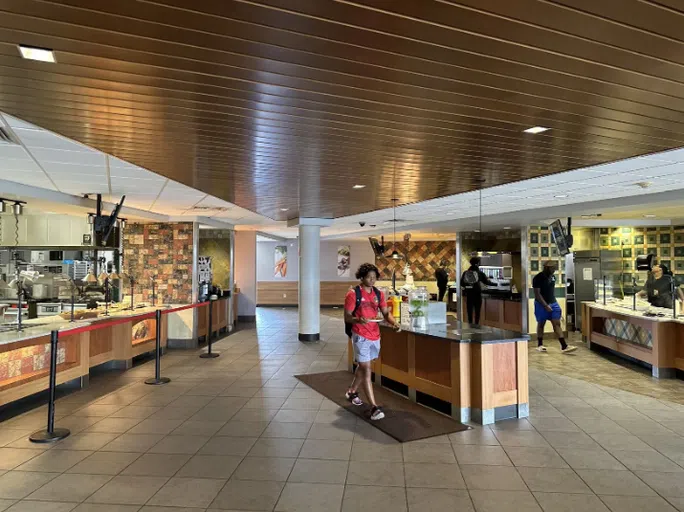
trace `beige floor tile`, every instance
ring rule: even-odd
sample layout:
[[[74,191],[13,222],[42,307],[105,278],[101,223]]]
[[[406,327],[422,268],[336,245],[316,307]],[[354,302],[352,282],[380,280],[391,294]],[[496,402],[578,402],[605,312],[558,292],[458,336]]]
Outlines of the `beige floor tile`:
[[[457,464],[427,463],[405,463],[404,467],[405,472],[406,487],[429,488],[465,489],[465,483],[460,470]]]
[[[55,450],[85,450],[94,451],[99,450],[119,436],[119,434],[113,433],[104,433],[82,432],[70,436],[63,440],[57,443],[54,447]]]
[[[198,453],[201,455],[228,455],[245,457],[257,440],[257,438],[237,437],[213,437],[202,447]]]
[[[318,511],[339,510],[341,504],[344,491],[344,486],[340,485],[304,483],[293,483],[291,482],[286,484],[275,508],[275,512],[311,512]]]
[[[547,492],[534,492],[533,494],[545,512],[609,512],[609,510],[598,497],[594,495],[582,494],[574,494]]]
[[[466,483],[467,488],[471,490],[508,490],[512,491],[519,490],[526,490],[527,488],[517,469],[512,467],[467,465],[462,467],[461,470]]]
[[[505,451],[515,466],[522,467],[553,468],[566,468],[569,466],[553,448],[533,447],[506,447]]]
[[[657,496],[649,497],[621,496],[600,496],[601,500],[606,504],[611,511],[616,512],[676,512],[677,509],[675,508],[662,498]]]
[[[628,434],[624,435],[604,434],[592,434],[591,437],[595,439],[601,446],[610,452],[615,451],[636,451],[647,452],[652,451],[651,447],[636,436]]]
[[[271,419],[276,422],[289,423],[306,423],[313,422],[316,420],[318,412],[309,410],[292,410],[282,409]]]
[[[501,446],[465,445],[454,445],[453,448],[458,463],[462,465],[467,464],[493,465],[508,466],[512,465],[511,461],[504,450]]]
[[[449,449],[443,445],[439,444],[403,443],[402,446],[404,461],[414,463],[422,462],[439,463],[456,463],[456,459],[452,450]]]
[[[116,476],[107,483],[87,500],[89,502],[111,504],[132,504],[143,505],[168,481],[167,477],[125,476]]]
[[[0,476],[0,498],[5,499],[14,499],[16,500],[24,498],[56,477],[56,473],[23,472],[11,471]]]
[[[321,423],[314,423],[309,432],[307,438],[311,439],[326,440],[350,441],[354,439],[355,429],[349,427],[325,424]]]
[[[474,512],[474,508],[468,492],[464,490],[444,489],[431,489],[409,488],[407,491],[408,508],[409,512],[443,512],[449,510],[463,512]]]
[[[519,467],[518,471],[530,490],[534,492],[560,492],[572,494],[591,494],[591,490],[587,486],[577,475],[572,469],[537,468],[529,467]]]
[[[244,406],[244,408],[251,409],[251,408],[264,409],[273,409],[286,408],[283,405],[287,399],[283,397],[269,397],[261,396],[257,397],[255,396],[248,401]],[[314,409],[317,410],[318,406]]]
[[[178,472],[176,476],[191,478],[202,478],[225,479],[229,479],[242,460],[242,457],[234,456],[194,455]]]
[[[139,509],[139,512],[205,512],[205,508],[187,507],[176,507],[156,506],[146,505]]]
[[[392,487],[362,486],[346,485],[344,492],[344,496],[342,504],[342,512],[356,512],[362,510],[371,510],[374,512],[398,512],[407,511],[407,502],[405,490],[400,488]]]
[[[86,429],[85,432],[105,433],[118,434],[123,434],[132,428],[140,422],[140,418],[122,418],[108,417],[101,420]]]
[[[597,494],[617,495],[626,496],[650,496],[655,495],[654,491],[645,484],[631,472],[627,471],[595,470],[577,470],[578,474],[591,489]]]
[[[131,434],[127,433],[120,436],[102,448],[103,451],[134,452],[143,453],[147,451],[161,440],[164,436],[156,434]]]
[[[203,508],[209,506],[218,494],[225,484],[225,480],[204,479],[190,478],[172,478],[152,497],[148,503],[150,505],[182,507],[194,507]]]
[[[229,480],[224,487],[219,493],[211,505],[210,509],[257,511],[268,511],[273,510],[285,485],[283,482],[267,481],[253,481]]]
[[[115,476],[122,471],[137,459],[141,455],[138,453],[114,452],[95,452],[68,470],[68,473],[90,474],[109,475]]]
[[[668,497],[667,499],[675,508],[681,512],[684,512],[684,497]]]
[[[289,482],[307,483],[344,484],[346,480],[348,467],[349,463],[347,461],[327,460],[310,459],[298,458],[288,479]]]
[[[262,438],[257,441],[249,452],[249,456],[260,457],[298,457],[305,440],[297,439],[267,438]]]
[[[59,501],[68,501],[79,502],[83,501],[107,483],[113,477],[106,475],[63,474],[52,480],[31,494],[27,499],[34,500]]]
[[[233,419],[224,424],[216,435],[220,436],[237,437],[259,437],[269,425],[269,421],[238,421]]]
[[[549,444],[542,435],[535,431],[521,431],[498,430],[494,432],[501,445],[506,446],[514,446],[545,447],[549,447]]]
[[[350,460],[352,441],[346,441],[313,440],[307,439],[304,443],[299,456],[303,458],[316,459],[339,460]]]
[[[305,439],[313,424],[309,422],[302,422],[292,423],[288,422],[284,423],[280,422],[271,422],[262,435],[262,437],[277,438],[294,438]]]
[[[92,454],[93,452],[89,451],[53,450],[49,450],[33,458],[15,469],[18,471],[48,472],[62,473]]]
[[[155,434],[168,435],[176,428],[181,425],[184,421],[183,419],[155,419],[149,418],[142,421],[137,425],[128,431],[129,434]]]
[[[8,508],[6,512],[70,512],[79,504],[76,502],[70,503],[23,500]]]
[[[138,512],[141,510],[139,505],[130,505],[108,504],[82,503],[75,508],[72,512]],[[169,510],[166,512],[183,512],[181,511],[173,511]]]
[[[612,454],[599,447],[593,450],[589,449],[565,448],[558,449],[559,453],[570,466],[574,469],[594,469],[617,470],[627,470]]]
[[[187,420],[171,432],[174,435],[184,435],[205,436],[209,437],[214,435],[224,426],[225,422],[208,422]]]
[[[541,512],[541,509],[534,497],[529,491],[509,491],[491,490],[487,491],[479,490],[471,490],[470,495],[477,512]]]
[[[232,421],[243,422],[269,422],[274,419],[279,412],[277,409],[247,409],[243,408],[234,415],[231,419]]]
[[[378,462],[382,461],[391,462],[403,462],[403,454],[402,445],[397,443],[390,444],[386,444],[374,442],[354,440],[352,447],[351,460],[358,461]]]
[[[37,456],[41,455],[45,451],[36,449],[36,450],[12,448],[0,448],[0,470],[11,470],[19,466]]]
[[[562,432],[548,431],[543,433],[543,436],[550,445],[557,450],[565,448],[572,449],[600,449],[600,445],[589,435],[583,432]]]
[[[3,447],[19,439],[28,437],[33,431],[31,430],[18,430],[6,428],[2,427],[4,428],[0,428],[0,447]]]
[[[242,461],[233,475],[232,479],[248,480],[287,481],[296,459],[292,458],[276,458],[254,457],[245,457]]]
[[[530,418],[530,422],[536,430],[541,432],[550,431],[573,432],[580,431],[580,428],[575,423],[564,417],[545,417],[543,418]]]
[[[635,471],[646,471],[669,472],[681,473],[681,476],[684,481],[684,469],[676,464],[666,457],[654,450],[649,452],[643,451],[638,452],[632,451],[620,451],[614,450],[610,453],[615,457],[630,470]]]
[[[637,471],[636,475],[644,481],[649,486],[655,490],[659,494],[667,498],[672,497],[684,497],[684,476],[680,473],[668,473],[644,471]]]
[[[150,453],[181,454],[195,454],[209,441],[210,437],[200,436],[181,436],[171,435],[162,439],[149,450]]]
[[[0,497],[0,512],[3,512],[11,506],[17,501],[13,499],[1,499]]]
[[[128,476],[143,476],[168,477],[172,476],[189,461],[191,455],[185,454],[166,454],[146,453],[141,456],[125,469],[121,474]]]
[[[106,417],[114,413],[124,407],[120,404],[111,405],[107,405],[93,404],[94,405],[89,405],[74,412],[73,416],[101,417]]]
[[[346,483],[354,485],[396,486],[401,487],[405,487],[404,472],[404,467],[402,463],[392,462],[368,462],[350,461]]]
[[[457,445],[457,444],[476,445],[498,445],[500,444],[492,430],[487,427],[475,427],[475,428],[468,430],[451,434],[448,436],[452,444]]]
[[[335,426],[340,426],[349,429],[354,428],[355,432],[354,439],[355,441],[380,443],[386,445],[399,444],[397,441],[377,428],[373,425],[365,421],[359,421],[353,428],[351,424],[346,422]]]
[[[142,419],[146,418],[150,416],[161,409],[161,407],[155,406],[142,406],[130,405],[120,409],[114,413],[110,415],[110,418],[127,418]]]

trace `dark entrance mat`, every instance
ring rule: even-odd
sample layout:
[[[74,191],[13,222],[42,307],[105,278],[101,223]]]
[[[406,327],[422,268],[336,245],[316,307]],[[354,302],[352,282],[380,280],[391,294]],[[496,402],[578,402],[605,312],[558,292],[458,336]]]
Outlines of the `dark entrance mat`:
[[[352,375],[345,371],[335,371],[322,373],[295,375],[299,380],[348,411],[360,417],[370,424],[402,443],[467,430],[468,426],[464,425],[449,417],[417,404],[407,399],[374,384],[375,398],[382,407],[386,417],[378,421],[370,421],[370,406],[354,406],[345,399],[344,394],[352,379]],[[363,399],[363,393],[359,393]]]

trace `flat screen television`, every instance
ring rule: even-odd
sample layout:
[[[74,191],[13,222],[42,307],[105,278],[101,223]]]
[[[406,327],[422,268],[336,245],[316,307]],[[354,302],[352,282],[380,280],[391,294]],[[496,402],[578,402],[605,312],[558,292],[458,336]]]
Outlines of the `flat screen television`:
[[[560,255],[564,256],[570,253],[570,245],[567,238],[564,230],[560,220],[555,220],[550,226],[551,233]]]
[[[371,237],[369,237],[369,241],[372,248],[374,252],[375,256],[381,257],[384,256],[385,247],[384,246],[384,240],[383,238],[381,243],[379,243],[377,238]]]

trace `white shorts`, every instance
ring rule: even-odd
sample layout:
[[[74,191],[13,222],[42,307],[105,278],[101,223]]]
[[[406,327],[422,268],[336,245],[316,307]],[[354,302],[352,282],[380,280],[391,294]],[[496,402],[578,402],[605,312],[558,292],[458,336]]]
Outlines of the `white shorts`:
[[[352,337],[352,342],[356,361],[360,363],[369,362],[378,358],[380,351],[380,340],[374,341],[369,340],[353,332]]]

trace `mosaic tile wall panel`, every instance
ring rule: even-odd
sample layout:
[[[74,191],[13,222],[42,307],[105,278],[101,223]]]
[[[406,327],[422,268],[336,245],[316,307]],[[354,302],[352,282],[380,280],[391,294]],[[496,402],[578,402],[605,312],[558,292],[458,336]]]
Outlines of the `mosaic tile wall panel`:
[[[422,241],[422,242],[408,242],[408,261],[413,272],[415,281],[435,281],[434,274],[442,260],[446,260],[450,268],[455,268],[455,254],[456,248],[455,241]],[[380,279],[385,280],[391,279],[393,269],[397,267],[397,263],[390,258],[393,249],[391,243],[386,243],[387,247],[384,257],[376,257],[375,262],[381,274]],[[397,243],[397,250],[402,254],[406,255],[407,243]],[[401,260],[397,270],[403,269],[405,261]]]
[[[647,347],[652,349],[652,332],[642,327],[634,325],[627,321],[623,320],[606,318],[604,321],[603,331],[606,335],[618,338],[618,339]]]
[[[558,262],[558,271],[556,275],[556,287],[564,291],[566,278],[565,273],[565,259],[561,257],[551,235],[550,229],[546,226],[530,226],[528,238],[529,246],[529,282],[531,287],[532,280],[543,268],[543,263],[548,260],[554,260]],[[556,294],[557,297],[562,296],[557,289]],[[529,292],[532,293],[532,287]]]
[[[193,223],[185,222],[183,223],[137,224],[128,223],[123,234],[124,269],[137,280],[134,296],[135,301],[151,301],[151,278],[155,279],[158,292],[158,299],[165,303],[189,303],[192,296]],[[126,295],[130,292],[125,290]]]
[[[211,257],[212,272],[214,284],[220,286],[226,290],[229,288],[230,274],[230,230],[200,230],[199,249],[199,255]]]
[[[606,249],[621,250],[623,255],[623,266],[627,283],[631,278],[628,274],[634,271],[635,256],[646,254],[654,254],[658,262],[663,263],[671,270],[680,286],[684,284],[684,226],[667,226],[663,227],[622,227],[602,228],[598,229],[600,249]]]
[[[49,368],[50,360],[50,344],[37,345],[0,353],[0,385],[2,380],[18,377]],[[63,364],[66,360],[66,348],[58,348],[57,357],[57,364]]]

